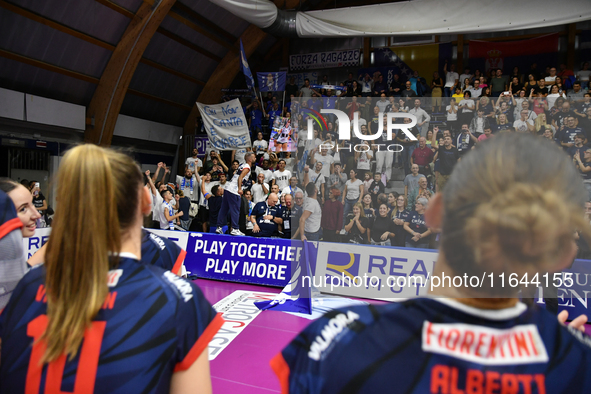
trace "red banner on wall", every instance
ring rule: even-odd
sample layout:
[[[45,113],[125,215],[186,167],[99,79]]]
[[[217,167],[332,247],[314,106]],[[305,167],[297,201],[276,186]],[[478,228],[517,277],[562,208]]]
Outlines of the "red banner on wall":
[[[547,53],[556,53],[558,50],[559,33],[555,33],[531,39],[505,42],[493,42],[473,40],[469,40],[469,58],[485,58],[486,69],[495,68],[503,68],[504,58],[537,55]]]

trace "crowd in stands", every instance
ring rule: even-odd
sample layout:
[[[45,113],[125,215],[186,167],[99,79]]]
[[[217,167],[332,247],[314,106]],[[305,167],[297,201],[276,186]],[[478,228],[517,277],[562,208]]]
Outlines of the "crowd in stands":
[[[441,78],[435,71],[429,86],[416,72],[407,81],[396,74],[389,86],[382,75],[361,75],[333,85],[342,87],[333,91],[326,76],[314,86],[307,80],[299,88],[292,78],[285,89],[290,99],[285,103],[270,91],[263,101],[253,100],[244,106],[252,138],[252,147],[229,152],[207,151],[204,164],[197,156],[197,150],[187,159],[184,174],[171,180],[165,165],[161,163],[150,182],[155,198],[154,219],[157,227],[264,237],[277,237],[405,247],[435,248],[438,241],[438,229],[427,228],[423,214],[435,192],[443,190],[455,165],[464,154],[498,133],[511,132],[531,133],[547,139],[568,154],[579,169],[591,202],[591,96],[588,92],[590,71],[586,62],[576,74],[562,66],[539,72],[535,63],[524,75],[515,67],[509,76],[500,69],[492,70],[485,74],[466,68],[461,76],[446,62]],[[352,124],[356,117],[362,135],[376,135],[383,126],[383,136],[369,142],[352,135],[351,140],[339,140],[337,119],[328,114],[324,128],[314,124],[313,139],[307,139],[307,108],[319,112],[322,108],[339,109],[349,115]],[[277,117],[289,117],[301,128],[291,136],[294,149],[290,152],[271,149],[271,126]],[[408,113],[416,117],[417,125],[409,129],[417,140],[411,140],[406,133],[398,131],[391,141],[386,139],[386,116],[379,117],[389,112]],[[219,217],[219,211],[231,187],[236,188],[235,208],[239,213],[230,228],[226,228],[229,219]],[[391,183],[394,177],[403,180],[404,191]],[[411,118],[401,118],[394,121],[410,124]],[[399,149],[379,148],[398,143]],[[164,174],[169,176],[163,182],[158,180]]]

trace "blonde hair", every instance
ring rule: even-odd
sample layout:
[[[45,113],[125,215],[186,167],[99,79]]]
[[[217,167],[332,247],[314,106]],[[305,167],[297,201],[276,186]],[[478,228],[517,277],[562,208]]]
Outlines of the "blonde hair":
[[[358,202],[353,205],[353,209],[354,207],[358,207],[360,210],[360,217],[365,217],[364,208],[362,203]]]
[[[547,120],[545,115],[544,113],[543,120],[542,119],[541,113],[540,115],[538,115],[534,121],[535,129],[536,132],[539,132],[542,127],[544,127],[549,126],[547,122]]]
[[[442,226],[441,249],[449,265],[455,272],[481,276],[483,271],[515,273],[553,272],[559,259],[572,249],[574,230],[579,229],[588,239],[591,234],[589,222],[584,220],[583,209],[587,194],[579,175],[567,156],[555,147],[553,143],[527,134],[505,133],[478,146],[475,153],[468,153],[455,168],[443,192],[444,214]],[[499,295],[515,290],[496,287],[482,290]]]
[[[76,354],[87,328],[100,309],[108,294],[107,279],[109,269],[117,265],[118,259],[109,257],[109,252],[116,253],[120,251],[123,231],[131,227],[137,218],[142,178],[141,170],[130,157],[111,150],[88,144],[74,147],[64,155],[57,176],[59,206],[53,220],[51,237],[48,243],[45,263],[46,275],[48,327],[41,338],[48,344],[42,362],[52,362],[64,353],[73,358]],[[84,203],[80,202],[79,196],[84,196]]]

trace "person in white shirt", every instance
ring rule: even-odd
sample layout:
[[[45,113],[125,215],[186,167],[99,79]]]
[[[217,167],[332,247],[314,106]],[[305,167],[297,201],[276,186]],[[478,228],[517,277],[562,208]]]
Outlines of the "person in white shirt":
[[[252,149],[249,147],[245,147],[247,148],[243,148],[232,151],[232,159],[231,161],[237,160],[239,164],[244,164],[245,162],[244,158],[246,153],[248,152],[252,152]]]
[[[363,182],[357,178],[357,171],[352,169],[351,169],[349,173],[351,178],[345,183],[345,188],[342,197],[342,203],[344,204],[343,219],[343,230],[346,217],[351,211],[354,204],[359,202],[360,204],[362,201],[362,197],[364,193],[364,189]]]
[[[319,194],[320,192],[319,198],[319,202],[323,203],[324,199],[325,187],[326,180],[322,173],[322,168],[323,166],[321,162],[316,162],[315,166],[314,171],[310,171],[308,166],[305,167],[304,172],[304,185],[308,186],[308,183],[314,183]]]
[[[281,195],[290,195],[295,198],[295,194],[299,192],[303,192],[297,185],[298,179],[294,176],[293,175],[290,179],[290,185],[285,188],[281,191]]]
[[[270,162],[268,159],[264,159],[261,167],[257,166],[255,169],[255,174],[256,172],[257,176],[262,173],[265,177],[265,183],[266,183],[270,184],[273,178],[273,171],[269,169]]]
[[[330,176],[330,173],[332,173],[334,168],[334,158],[328,154],[327,146],[322,145],[319,147],[315,148],[312,152],[310,163],[313,165],[317,162],[322,163],[322,173],[325,178]]]
[[[576,78],[581,84],[582,89],[585,89],[589,87],[589,82],[591,74],[591,70],[589,70],[589,63],[585,62],[582,69],[576,73]]]
[[[255,154],[259,157],[265,153],[268,149],[268,142],[265,140],[263,140],[263,136],[262,132],[258,132],[257,134],[257,138],[258,139],[253,142],[253,150]]]
[[[257,183],[251,187],[252,199],[253,203],[256,204],[260,202],[265,201],[269,192],[269,185],[265,181],[265,177],[263,173],[259,173],[257,177]]]
[[[182,210],[175,214],[171,202],[174,198],[172,194],[169,190],[165,189],[160,194],[163,201],[159,209],[162,214],[160,217],[160,229],[174,230],[175,229],[174,225],[177,218],[183,216]]]
[[[457,128],[457,124],[458,116],[457,118],[458,107],[456,103],[456,99],[454,98],[450,98],[450,105],[446,106],[446,123],[448,127],[449,128],[455,132]]]
[[[460,75],[458,79],[464,84],[464,82],[466,79],[470,80],[472,79],[472,75],[470,72],[470,68],[468,67],[466,67],[464,73]],[[463,86],[463,89],[466,89],[466,86]],[[474,96],[477,97],[479,96]]]
[[[306,186],[306,191],[309,196],[304,199],[303,212],[300,219],[298,231],[296,233],[293,237],[299,236],[302,241],[306,240],[313,241],[319,241],[322,234],[321,224],[322,212],[320,205],[317,200],[318,193],[316,187],[313,183],[308,183]]]
[[[185,196],[189,198],[193,202],[198,202],[200,195],[200,189],[201,179],[198,173],[193,174],[188,167],[185,171],[185,176],[183,177],[176,175],[176,181],[177,187],[183,191]]]
[[[291,177],[291,172],[285,169],[286,164],[285,160],[281,159],[278,163],[278,169],[273,173],[272,180],[272,184],[277,184],[280,190],[284,189],[285,187],[289,185],[289,180]]]
[[[550,70],[550,75],[544,78],[548,86],[549,85],[555,84],[554,83],[556,79],[556,73],[557,71],[555,67],[551,67]]]
[[[420,130],[421,136],[426,137],[426,136],[431,118],[429,114],[425,110],[421,108],[421,99],[415,99],[413,108],[409,110],[409,113],[413,115],[417,118],[417,127]]]
[[[521,118],[515,121],[514,120],[513,127],[514,127],[516,132],[522,132],[526,133],[529,132],[533,133],[535,130],[533,121],[527,119],[528,115],[528,110],[522,110],[521,113]]]
[[[382,93],[380,96],[380,100],[377,101],[375,105],[379,108],[379,112],[383,112],[382,113],[386,112],[386,106],[387,108],[390,104],[390,103],[386,98],[386,94]]]
[[[197,157],[198,153],[198,151],[195,147],[192,151],[192,156],[186,159],[185,164],[185,170],[190,169],[192,173],[196,174],[197,173],[198,173],[203,166],[202,160]]]
[[[216,181],[211,181],[211,175],[208,171],[202,178],[201,187],[201,198],[200,205],[201,207],[198,212],[198,216],[199,220],[202,224],[203,232],[209,232],[209,210],[208,201],[212,196],[211,190],[215,186],[220,184]]]
[[[473,85],[472,87],[468,88],[468,92],[469,90],[471,94],[471,97],[476,98],[480,97],[480,96],[482,93],[482,89],[480,86],[480,81],[478,78],[474,80]]]
[[[232,178],[226,187],[222,202],[222,205],[219,212],[216,233],[220,234],[224,233],[222,229],[226,222],[228,213],[230,214],[232,227],[230,234],[239,236],[244,235],[239,229],[239,223],[240,207],[242,202],[241,197],[243,193],[242,186],[242,182],[249,174],[251,170],[251,165],[255,160],[255,154],[249,151],[245,156],[245,163],[239,166],[238,170],[233,174]]]
[[[444,88],[445,97],[451,97],[459,81],[459,74],[455,72],[455,65],[453,64],[450,65],[449,72],[448,69],[448,62],[446,59],[444,67],[444,72],[446,76],[446,80]]]

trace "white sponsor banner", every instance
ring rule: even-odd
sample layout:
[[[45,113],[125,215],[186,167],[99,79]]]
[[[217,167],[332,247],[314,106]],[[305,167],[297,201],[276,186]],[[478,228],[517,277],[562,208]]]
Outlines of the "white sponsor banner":
[[[23,248],[28,259],[40,249],[48,240],[51,232],[51,228],[37,228],[34,236],[27,238],[23,238]]]
[[[344,50],[320,52],[316,53],[290,55],[290,70],[301,70],[316,69],[340,67],[347,67],[358,66],[360,63],[360,49],[351,49],[349,50]]]
[[[254,304],[256,302],[273,300],[278,294],[274,293],[246,291],[238,290],[216,303],[213,307],[218,313],[222,313],[222,316],[225,322],[219,330],[211,340],[208,347],[209,355],[209,360],[215,359],[262,311],[257,308]]]
[[[238,99],[236,99],[220,104],[204,104],[197,102],[197,106],[200,112],[204,123],[204,127],[208,135],[211,146],[216,149],[221,150],[233,150],[241,148],[251,147],[251,143],[248,126],[242,107]]]
[[[313,283],[322,293],[337,294],[352,297],[388,300],[399,300],[427,295],[430,285],[429,281],[437,258],[437,251],[432,252],[414,249],[402,249],[386,247],[367,246],[355,244],[341,244],[320,242],[318,249],[317,264]]]

